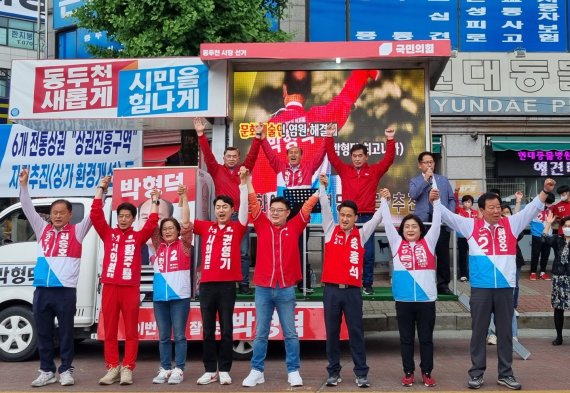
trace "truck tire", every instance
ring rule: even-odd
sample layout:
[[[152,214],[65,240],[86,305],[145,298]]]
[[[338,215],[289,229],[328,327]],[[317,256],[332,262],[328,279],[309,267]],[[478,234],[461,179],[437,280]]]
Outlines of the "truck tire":
[[[253,352],[253,341],[245,340],[239,340],[233,342],[233,358],[236,360],[250,360],[252,356]]]
[[[32,311],[29,307],[21,306],[12,306],[5,309],[0,312],[0,359],[4,361],[18,362],[28,360],[35,355],[37,348],[37,331]]]

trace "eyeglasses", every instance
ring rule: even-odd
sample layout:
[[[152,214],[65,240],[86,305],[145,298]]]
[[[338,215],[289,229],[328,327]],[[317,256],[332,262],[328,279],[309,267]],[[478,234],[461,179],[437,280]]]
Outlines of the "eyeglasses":
[[[271,208],[269,209],[270,213],[280,213],[280,214],[285,212],[286,211],[288,210],[284,208]]]
[[[435,164],[435,162],[433,161],[421,161],[422,164],[429,165]]]
[[[176,229],[176,227],[172,226],[174,227],[164,227],[162,228],[162,232],[164,232],[175,231]]]

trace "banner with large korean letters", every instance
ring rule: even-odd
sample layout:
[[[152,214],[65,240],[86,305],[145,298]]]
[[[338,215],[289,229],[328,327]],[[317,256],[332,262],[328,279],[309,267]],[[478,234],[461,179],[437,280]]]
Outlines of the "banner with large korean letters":
[[[22,169],[26,167],[30,169],[29,188],[31,196],[38,197],[93,196],[95,188],[100,178],[112,174],[115,169],[140,166],[142,162],[142,132],[138,130],[94,131],[37,131],[17,124],[12,125],[0,125],[0,185],[3,197],[19,197],[19,185],[18,176]]]
[[[100,119],[203,116],[223,117],[227,116],[226,83],[226,62],[217,62],[208,67],[198,58],[194,57],[179,58],[56,60],[16,60],[13,67],[10,100],[10,118],[14,120],[47,119]]]

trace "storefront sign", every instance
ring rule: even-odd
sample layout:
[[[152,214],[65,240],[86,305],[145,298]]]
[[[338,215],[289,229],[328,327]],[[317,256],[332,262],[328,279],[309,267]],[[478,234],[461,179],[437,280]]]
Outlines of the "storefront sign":
[[[458,57],[450,59],[430,98],[430,108],[432,115],[541,115],[568,116],[570,112],[570,60],[566,54],[552,54],[547,57],[539,54],[527,54],[523,57],[518,58],[513,54],[499,54],[459,53]]]

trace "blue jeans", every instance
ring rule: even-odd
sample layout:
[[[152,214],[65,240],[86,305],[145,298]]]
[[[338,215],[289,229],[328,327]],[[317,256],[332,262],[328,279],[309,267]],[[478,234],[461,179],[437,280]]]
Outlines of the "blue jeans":
[[[286,359],[287,373],[297,371],[300,367],[300,346],[299,341],[295,327],[295,308],[296,304],[295,291],[295,287],[281,288],[273,288],[256,286],[255,295],[256,319],[256,334],[253,346],[253,354],[251,362],[252,369],[264,372],[264,362],[266,355],[271,322],[274,311],[276,308],[285,341]]]
[[[364,287],[372,286],[374,275],[375,251],[375,237],[373,234],[366,242],[364,245],[365,252],[364,255],[363,274],[362,281]],[[362,214],[358,216],[357,223],[363,223],[367,222],[372,218],[373,214]]]
[[[187,341],[185,331],[190,309],[190,298],[167,301],[155,301],[153,305],[154,309],[155,319],[157,323],[159,334],[159,350],[161,367],[166,370],[171,370],[172,350],[172,345],[171,338],[172,334],[174,338],[175,358],[175,363],[177,368],[184,370],[187,353]]]

